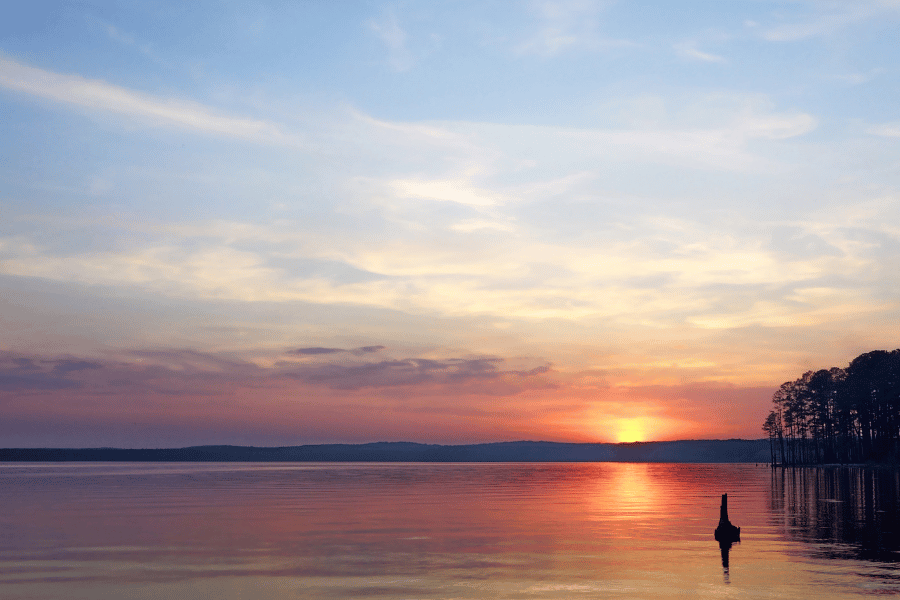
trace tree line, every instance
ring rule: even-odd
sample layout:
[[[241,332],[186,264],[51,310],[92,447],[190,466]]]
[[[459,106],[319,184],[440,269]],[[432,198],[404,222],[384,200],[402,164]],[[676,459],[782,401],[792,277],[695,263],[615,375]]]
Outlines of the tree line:
[[[806,372],[798,379],[782,384],[773,396],[773,407],[762,427],[769,437],[772,465],[883,462],[900,463],[900,349],[889,351],[880,350],[865,353],[857,357],[845,368],[833,368]]]

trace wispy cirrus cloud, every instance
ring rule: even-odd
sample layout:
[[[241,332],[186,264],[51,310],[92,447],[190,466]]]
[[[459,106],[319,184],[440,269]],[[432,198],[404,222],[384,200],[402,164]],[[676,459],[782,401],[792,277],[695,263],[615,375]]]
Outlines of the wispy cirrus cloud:
[[[679,56],[692,60],[703,62],[724,64],[728,62],[727,59],[721,56],[702,51],[698,49],[696,43],[690,42],[684,42],[672,46]]]
[[[200,103],[177,99],[167,99],[115,85],[98,79],[89,79],[79,75],[59,73],[27,65],[0,55],[0,88],[90,110],[121,115],[141,120],[152,125],[162,125],[256,142],[283,145],[301,145],[300,138],[286,133],[276,124],[259,119],[229,115]]]
[[[629,47],[638,45],[628,40],[607,38],[600,33],[600,18],[609,3],[604,1],[592,0],[535,0],[530,3],[530,10],[536,18],[536,31],[513,47],[514,52],[521,55],[536,55],[548,57],[554,56],[570,50],[595,50],[622,47]]]
[[[792,21],[773,25],[763,26],[753,23],[754,30],[758,27],[760,36],[767,41],[778,42],[793,42],[811,38],[832,35],[857,24],[877,18],[883,18],[888,15],[900,15],[900,4],[891,0],[863,0],[851,2],[808,2],[810,14]]]
[[[325,355],[346,352],[346,350],[338,348],[314,347],[310,347],[306,348],[298,348],[287,352],[291,354],[303,356],[310,356]]]
[[[212,235],[212,230],[198,231],[199,239],[186,245],[204,244],[189,252],[150,248],[132,253],[102,252],[71,256],[54,256],[45,249],[0,239],[0,249],[9,253],[1,268],[9,274],[99,285],[136,286],[164,296],[259,302],[332,302],[434,315],[515,317],[520,319],[605,317],[609,323],[628,323],[639,312],[647,322],[667,322],[675,312],[684,320],[706,328],[815,321],[834,317],[833,312],[819,313],[817,306],[837,301],[807,293],[800,304],[789,290],[773,294],[773,289],[844,286],[831,294],[847,294],[850,288],[860,288],[837,305],[841,310],[862,301],[858,294],[870,293],[861,278],[888,250],[871,250],[860,239],[858,231],[891,232],[857,215],[840,215],[835,221],[802,225],[788,222],[763,228],[758,235],[719,225],[714,232],[704,222],[657,217],[631,218],[585,246],[570,239],[528,241],[504,232],[473,238],[463,248],[454,242],[455,231],[439,241],[400,237],[375,244],[365,239],[343,239],[337,248],[324,246],[319,252],[362,272],[381,274],[381,278],[350,283],[334,278],[269,266],[269,257],[279,251],[261,242],[295,243],[299,234],[267,228],[248,230],[236,237],[237,228],[223,228],[225,239]],[[322,345],[296,348],[293,355],[308,356],[377,351],[377,346],[348,348]],[[886,199],[876,214],[892,215],[897,201]],[[766,302],[745,304],[735,299],[765,295]],[[733,298],[726,309],[710,301],[720,296]],[[528,226],[548,228],[554,223],[543,218]],[[859,223],[856,235],[843,229],[843,223]],[[826,283],[827,276],[845,276],[846,282]],[[301,235],[315,254],[316,239]],[[507,236],[498,248],[497,234]]]
[[[72,376],[84,371],[104,368],[102,364],[98,362],[74,358],[51,358],[31,357],[13,353],[0,353],[0,390],[13,391],[39,391],[71,389],[81,387],[84,382]]]
[[[495,192],[475,188],[465,180],[408,180],[397,180],[390,182],[390,186],[395,194],[408,198],[419,198],[458,203],[464,205],[483,208],[492,206],[504,200]]]
[[[130,50],[134,50],[150,61],[161,66],[171,67],[172,65],[166,63],[154,50],[153,44],[140,40],[130,33],[110,22],[95,16],[87,17],[88,22],[93,24],[103,32],[110,40],[124,48]]]
[[[397,17],[393,12],[387,12],[380,18],[369,21],[368,25],[371,30],[388,49],[388,62],[392,69],[399,72],[406,71],[412,68],[414,61],[412,54],[407,45],[407,33],[401,26]]]
[[[551,371],[548,363],[532,367],[511,366],[506,359],[498,357],[448,358],[414,357],[399,359],[370,360],[368,357],[381,351],[385,346],[376,345],[347,350],[320,347],[302,348],[287,354],[319,358],[311,362],[277,361],[264,367],[245,359],[189,349],[133,350],[121,351],[113,357],[99,359],[29,355],[0,351],[0,389],[19,392],[77,389],[88,389],[100,394],[143,387],[156,393],[171,395],[205,395],[225,392],[227,386],[254,387],[273,385],[286,379],[337,390],[425,386],[433,392],[443,387],[456,389],[474,382],[502,380],[504,385],[493,388],[499,394],[512,394],[526,387],[556,387],[553,382],[544,377]],[[542,380],[524,385],[524,380]],[[343,353],[357,358],[340,358]]]
[[[866,132],[870,134],[885,137],[900,137],[900,121],[894,121],[896,122],[891,122],[874,125],[866,129]]]
[[[347,390],[417,386],[444,386],[457,387],[480,381],[503,380],[504,385],[486,388],[481,393],[495,393],[499,395],[515,394],[525,387],[533,388],[536,384],[523,385],[523,380],[542,376],[550,371],[549,365],[543,365],[525,370],[503,369],[504,359],[496,357],[454,358],[443,359],[421,358],[409,358],[398,360],[386,360],[356,364],[320,363],[287,368],[281,375],[302,381],[307,384],[324,385],[332,389]],[[542,380],[536,387],[549,388],[557,387],[554,382]]]
[[[310,347],[293,349],[288,351],[286,354],[302,356],[316,356],[346,353],[350,353],[356,355],[361,355],[375,353],[385,349],[386,347],[382,345],[372,345],[351,349],[320,347]]]

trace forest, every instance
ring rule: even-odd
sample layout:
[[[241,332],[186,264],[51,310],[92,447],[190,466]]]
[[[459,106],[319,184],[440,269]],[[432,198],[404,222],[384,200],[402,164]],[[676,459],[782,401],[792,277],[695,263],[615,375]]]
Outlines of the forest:
[[[762,427],[769,437],[771,464],[783,466],[820,464],[900,463],[900,349],[891,351],[877,350],[858,355],[846,368],[835,367],[805,373],[798,379],[782,384],[773,396],[773,407]]]

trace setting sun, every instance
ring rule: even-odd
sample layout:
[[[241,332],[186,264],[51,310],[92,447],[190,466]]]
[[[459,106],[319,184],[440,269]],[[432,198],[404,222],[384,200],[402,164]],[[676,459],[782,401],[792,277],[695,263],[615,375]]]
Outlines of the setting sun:
[[[628,419],[618,419],[617,426],[616,438],[619,443],[627,443],[647,440],[647,420],[642,418],[630,418]]]

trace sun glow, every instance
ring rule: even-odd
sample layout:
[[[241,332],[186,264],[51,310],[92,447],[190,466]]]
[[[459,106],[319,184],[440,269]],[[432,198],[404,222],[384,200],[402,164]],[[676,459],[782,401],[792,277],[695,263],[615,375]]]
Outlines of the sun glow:
[[[627,443],[641,441],[646,441],[648,432],[648,424],[646,419],[639,418],[618,419],[616,423],[617,428],[616,437],[617,441],[621,443]]]

